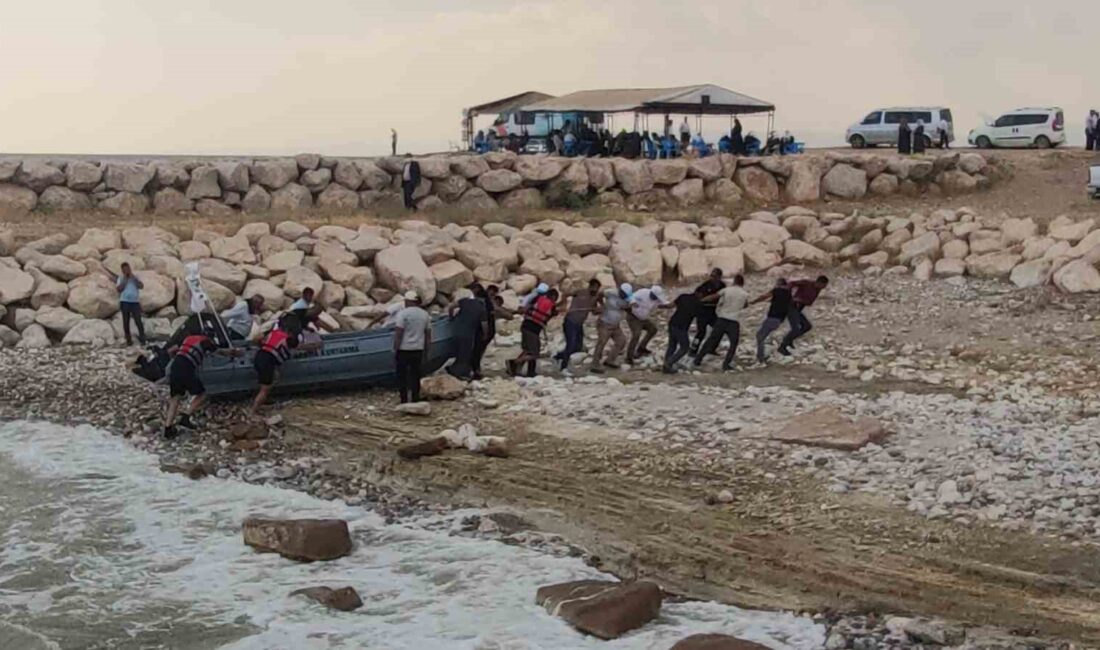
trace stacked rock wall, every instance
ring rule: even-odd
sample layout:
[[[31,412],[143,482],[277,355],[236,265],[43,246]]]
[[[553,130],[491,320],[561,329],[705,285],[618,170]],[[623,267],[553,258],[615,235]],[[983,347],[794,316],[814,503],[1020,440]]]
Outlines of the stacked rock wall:
[[[419,209],[429,210],[451,204],[473,211],[572,206],[578,201],[645,209],[690,206],[704,203],[739,204],[805,203],[828,197],[851,200],[897,193],[966,193],[989,185],[1003,175],[1000,167],[976,153],[913,157],[835,152],[781,157],[737,157],[725,154],[698,159],[648,160],[610,159],[574,159],[495,152],[483,155],[456,155],[419,158],[423,179],[414,194]],[[83,160],[0,160],[0,213],[67,212],[96,209],[124,216],[152,212],[159,215],[198,214],[210,218],[230,217],[236,213],[294,213],[313,207],[347,212],[401,204],[400,177],[405,158],[343,159],[304,154],[291,158],[209,161],[98,162]]]
[[[867,273],[911,273],[918,278],[969,276],[1009,280],[1023,288],[1052,283],[1065,292],[1100,291],[1100,230],[1094,220],[1057,219],[1044,228],[1030,219],[990,220],[964,209],[896,217],[817,212],[800,206],[778,212],[755,212],[742,219],[711,217],[702,224],[653,220],[641,226],[611,221],[598,225],[544,221],[518,228],[502,223],[436,226],[424,221],[403,221],[395,228],[367,224],[354,229],[330,224],[311,229],[295,221],[249,223],[232,234],[197,229],[189,241],[158,227],[86,230],[76,242],[59,233],[17,247],[11,231],[0,229],[0,344],[33,347],[59,343],[112,343],[120,337],[119,299],[110,278],[127,261],[145,285],[140,298],[152,334],[166,336],[190,310],[184,263],[198,262],[211,300],[220,311],[242,297],[263,295],[270,313],[286,307],[309,286],[317,292],[317,301],[347,330],[361,329],[385,312],[386,304],[403,291],[415,288],[430,304],[447,305],[458,290],[475,280],[503,285],[509,307],[539,282],[560,286],[568,294],[596,278],[607,287],[616,283],[693,285],[718,266],[728,274],[747,272],[797,273],[804,268],[840,268]]]

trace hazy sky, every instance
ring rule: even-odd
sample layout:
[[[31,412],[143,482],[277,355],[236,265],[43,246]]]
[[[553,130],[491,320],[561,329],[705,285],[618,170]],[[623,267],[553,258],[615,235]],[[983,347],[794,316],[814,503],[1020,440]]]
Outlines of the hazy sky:
[[[459,142],[461,108],[527,90],[556,94],[601,87],[658,87],[712,82],[777,104],[777,125],[816,146],[840,143],[845,127],[877,106],[916,104],[951,106],[960,139],[986,115],[1021,106],[1063,106],[1071,142],[1080,143],[1086,109],[1100,105],[1100,48],[1096,35],[1096,4],[1090,0],[1057,0],[1040,4],[986,0],[821,0],[724,0],[709,2],[632,0],[507,2],[494,0],[373,2],[368,0],[60,0],[47,2],[0,1],[0,153],[287,153],[374,154],[388,151],[390,126],[399,130],[401,150],[437,151]],[[726,120],[708,121],[707,136],[716,137]],[[746,121],[747,128],[763,131],[763,121]]]

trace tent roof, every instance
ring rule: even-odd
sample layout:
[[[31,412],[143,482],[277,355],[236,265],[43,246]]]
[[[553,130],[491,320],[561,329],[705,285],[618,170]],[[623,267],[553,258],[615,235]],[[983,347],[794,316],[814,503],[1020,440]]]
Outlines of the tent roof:
[[[547,113],[580,112],[607,113],[634,112],[645,113],[727,114],[764,112],[774,111],[774,105],[764,101],[711,84],[666,88],[630,89],[603,89],[582,91],[530,103],[522,107],[524,112]],[[709,103],[703,104],[703,96],[709,96]]]
[[[500,113],[509,113],[519,109],[524,105],[553,98],[554,96],[544,93],[536,91],[529,91],[518,94],[471,107],[466,109],[466,113],[470,115]]]

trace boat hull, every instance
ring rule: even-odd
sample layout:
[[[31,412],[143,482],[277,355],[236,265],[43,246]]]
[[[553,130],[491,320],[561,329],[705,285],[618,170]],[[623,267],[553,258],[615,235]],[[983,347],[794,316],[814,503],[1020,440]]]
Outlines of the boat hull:
[[[396,367],[393,349],[393,327],[359,332],[328,334],[322,336],[323,345],[320,350],[294,353],[293,357],[281,366],[273,392],[279,394],[337,388],[387,386],[396,385]],[[239,396],[253,393],[258,389],[257,376],[252,363],[258,347],[250,345],[243,356],[234,359],[210,354],[199,374],[209,396]],[[456,341],[451,320],[445,316],[432,320],[432,344],[424,363],[424,375],[434,373],[455,356]]]

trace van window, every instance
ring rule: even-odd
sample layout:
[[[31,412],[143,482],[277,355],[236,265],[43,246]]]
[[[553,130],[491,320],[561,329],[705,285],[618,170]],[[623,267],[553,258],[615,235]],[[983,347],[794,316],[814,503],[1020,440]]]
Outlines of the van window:
[[[994,122],[993,127],[1006,127],[1013,126],[1017,124],[1015,117],[1017,116],[1009,114],[1011,115],[1002,115]]]
[[[881,111],[877,111],[871,113],[865,117],[861,124],[864,125],[876,125],[881,123],[882,113]]]
[[[953,123],[953,119],[952,114],[950,109],[941,109],[941,119],[945,120],[950,123]]]
[[[1037,125],[1044,124],[1048,121],[1049,116],[1045,114],[1025,114],[1023,115],[1017,115],[1016,124],[1019,125]]]
[[[929,111],[916,111],[911,113],[909,120],[912,124],[922,120],[926,124],[930,124],[932,120],[932,113]]]
[[[904,111],[889,111],[885,113],[885,124],[899,124],[902,118],[909,120],[909,113]]]

